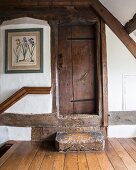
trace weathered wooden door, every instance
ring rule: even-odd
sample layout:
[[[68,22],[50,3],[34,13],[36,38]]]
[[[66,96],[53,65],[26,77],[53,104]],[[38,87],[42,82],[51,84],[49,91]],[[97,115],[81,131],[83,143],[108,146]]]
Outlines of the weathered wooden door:
[[[96,65],[95,42],[95,27],[92,25],[75,25],[61,26],[60,24],[59,28],[58,39],[58,62],[57,66],[58,70],[58,78],[59,106],[59,110],[60,114],[96,114],[97,104],[96,97],[97,99],[96,90],[97,85],[96,82]]]

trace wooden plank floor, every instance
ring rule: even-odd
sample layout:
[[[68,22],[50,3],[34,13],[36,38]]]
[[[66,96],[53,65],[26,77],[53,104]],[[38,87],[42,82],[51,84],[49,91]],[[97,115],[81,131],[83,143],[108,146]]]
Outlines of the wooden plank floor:
[[[119,139],[111,138],[106,140],[106,144],[105,151],[99,152],[74,152],[60,153],[55,151],[53,143],[48,143],[40,145],[35,143],[27,142],[16,142],[0,159],[0,170],[115,170],[136,170],[136,143],[135,139]]]

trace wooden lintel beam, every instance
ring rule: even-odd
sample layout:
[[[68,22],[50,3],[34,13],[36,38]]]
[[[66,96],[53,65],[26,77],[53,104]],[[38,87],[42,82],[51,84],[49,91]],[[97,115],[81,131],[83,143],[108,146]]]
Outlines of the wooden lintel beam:
[[[42,0],[26,0],[28,1],[21,0],[23,1],[17,0],[1,0],[0,3],[0,9],[2,9],[10,7],[10,8],[13,7],[27,7],[31,8],[36,7],[46,7],[51,6],[49,7],[54,6],[67,6],[78,5],[76,6],[80,5],[78,6],[87,5],[89,4],[93,1],[91,0],[47,0],[49,1],[45,0],[44,1]]]
[[[128,21],[125,25],[125,29],[128,34],[132,33],[135,29],[136,31],[136,14],[135,14],[132,19]]]
[[[69,128],[67,129],[74,127],[96,127],[100,124],[100,120],[98,115],[93,116],[89,115],[88,115],[85,117],[71,116],[73,115],[66,117],[68,118],[59,117],[58,118],[56,113],[47,113],[37,114],[33,114],[27,113],[29,114],[10,113],[3,113],[1,114],[0,115],[0,126],[8,126],[25,127],[55,127],[57,128],[62,127]]]
[[[136,45],[135,41],[131,38],[125,30],[123,25],[106,9],[98,0],[93,0],[91,4],[91,6],[104,21],[116,35],[123,43],[125,45],[135,58],[136,58]]]

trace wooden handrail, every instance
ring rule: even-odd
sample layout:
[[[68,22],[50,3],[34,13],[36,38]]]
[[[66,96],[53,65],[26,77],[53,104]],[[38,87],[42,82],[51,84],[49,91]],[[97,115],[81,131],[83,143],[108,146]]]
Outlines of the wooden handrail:
[[[25,96],[29,94],[50,94],[51,88],[52,87],[24,87],[22,88],[15,93],[7,99],[2,103],[0,105],[0,114],[2,113],[17,102],[18,101],[24,97]]]

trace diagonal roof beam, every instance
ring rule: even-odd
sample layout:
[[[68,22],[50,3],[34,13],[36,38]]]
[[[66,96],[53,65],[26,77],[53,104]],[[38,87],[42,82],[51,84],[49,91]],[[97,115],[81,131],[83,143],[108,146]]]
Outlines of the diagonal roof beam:
[[[92,7],[97,13],[104,21],[116,35],[123,43],[125,45],[135,58],[136,58],[136,45],[135,41],[131,38],[125,30],[123,25],[106,9],[98,0],[93,0],[91,4]]]
[[[136,30],[136,14],[135,14],[132,19],[125,24],[125,29],[129,35],[131,33],[135,30]]]

